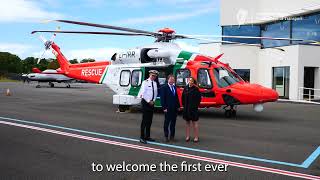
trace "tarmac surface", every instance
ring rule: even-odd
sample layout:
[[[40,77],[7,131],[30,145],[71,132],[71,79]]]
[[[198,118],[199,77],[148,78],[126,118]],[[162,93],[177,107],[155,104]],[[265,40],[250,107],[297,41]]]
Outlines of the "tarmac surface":
[[[64,84],[55,84],[56,88],[49,88],[46,84],[39,88],[35,88],[36,84],[10,83],[0,83],[0,179],[146,179],[260,179],[297,179],[297,176],[312,179],[320,178],[320,105],[281,103],[277,102],[265,104],[263,112],[259,113],[253,111],[252,105],[238,106],[237,118],[229,119],[225,118],[223,109],[202,109],[200,113],[200,143],[184,142],[184,127],[185,123],[181,116],[178,116],[176,130],[176,142],[165,143],[163,139],[163,125],[164,117],[162,113],[154,113],[151,136],[158,142],[145,145],[138,142],[141,114],[138,108],[126,113],[117,113],[117,107],[112,104],[112,91],[103,85],[85,84],[71,84],[71,88],[65,88]],[[123,160],[126,164],[156,164],[156,172],[111,172],[106,169],[106,164],[122,164]],[[227,172],[205,172],[204,167],[208,164],[226,163],[227,160]],[[181,165],[185,160],[187,164],[194,164],[201,163],[201,171],[191,172],[182,172]],[[163,161],[171,165],[177,165],[177,171],[165,172],[160,170],[160,165]],[[104,165],[102,172],[92,171],[92,163]],[[12,96],[4,95],[8,87]]]

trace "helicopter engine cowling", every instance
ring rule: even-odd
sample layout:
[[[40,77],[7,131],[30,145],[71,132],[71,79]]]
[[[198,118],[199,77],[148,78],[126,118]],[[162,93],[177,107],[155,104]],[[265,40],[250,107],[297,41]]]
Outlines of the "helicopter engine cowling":
[[[174,58],[176,55],[172,50],[166,49],[152,49],[148,51],[147,54],[150,58],[155,59],[161,59],[167,64],[173,64],[174,62]]]
[[[171,56],[171,52],[170,51],[166,49],[167,50],[156,49],[152,49],[148,51],[147,54],[150,58],[169,58]]]

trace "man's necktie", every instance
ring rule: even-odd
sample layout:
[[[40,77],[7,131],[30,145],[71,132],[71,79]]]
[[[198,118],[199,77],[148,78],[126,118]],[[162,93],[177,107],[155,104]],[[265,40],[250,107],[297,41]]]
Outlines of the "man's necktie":
[[[171,85],[171,90],[173,94],[174,96],[175,94],[175,92],[174,87],[175,86]]]
[[[151,81],[152,87],[152,102],[154,98],[154,88],[153,81]]]

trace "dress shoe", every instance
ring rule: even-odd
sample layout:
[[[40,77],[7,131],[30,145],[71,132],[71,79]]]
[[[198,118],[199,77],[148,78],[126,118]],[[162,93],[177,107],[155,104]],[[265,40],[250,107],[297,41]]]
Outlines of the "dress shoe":
[[[164,139],[167,144],[169,142],[169,138],[167,137],[164,138]]]
[[[140,138],[140,143],[147,144],[147,141],[144,139]]]
[[[146,138],[146,140],[151,142],[155,142],[155,139],[153,139],[149,137],[150,138]]]

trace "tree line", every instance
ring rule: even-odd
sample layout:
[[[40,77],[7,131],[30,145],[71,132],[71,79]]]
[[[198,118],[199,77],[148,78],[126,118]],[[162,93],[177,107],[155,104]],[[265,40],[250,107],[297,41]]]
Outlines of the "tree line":
[[[24,59],[20,59],[17,55],[9,53],[10,52],[0,52],[0,76],[5,75],[11,73],[21,74],[22,73],[30,73],[34,67],[39,69],[42,71],[48,69],[57,69],[60,67],[56,59],[49,58],[49,59],[44,58],[39,61],[37,64],[38,58],[32,57],[28,57]],[[93,59],[87,58],[89,59],[81,59],[80,63],[91,62],[92,62],[96,61]],[[72,65],[80,62],[77,60],[78,59],[74,59],[69,61]]]

